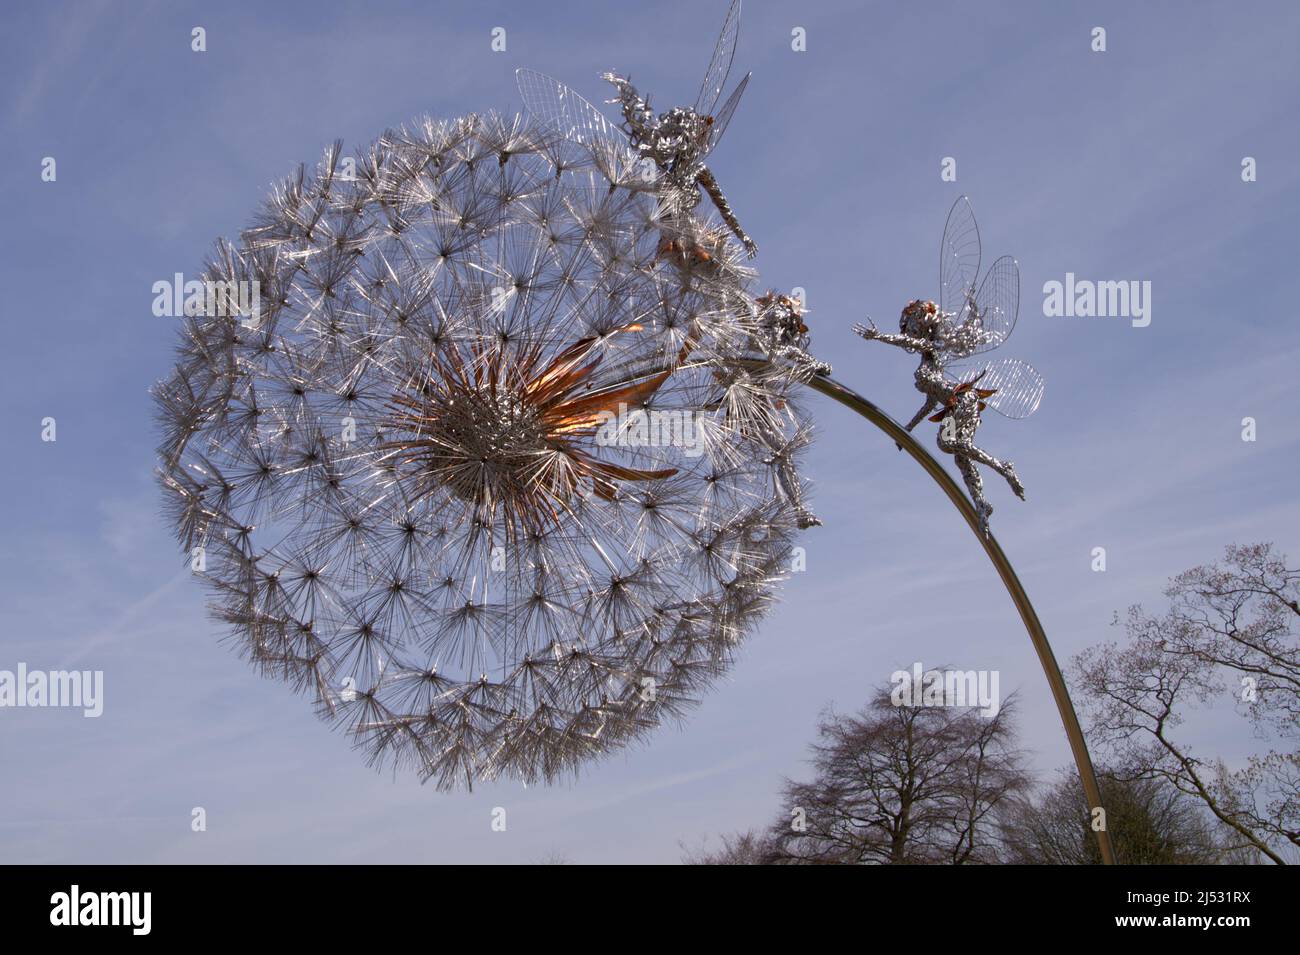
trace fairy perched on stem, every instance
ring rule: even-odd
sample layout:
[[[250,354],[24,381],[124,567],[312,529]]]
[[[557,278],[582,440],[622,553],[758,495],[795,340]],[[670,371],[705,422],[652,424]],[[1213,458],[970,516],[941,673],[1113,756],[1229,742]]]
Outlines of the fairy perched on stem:
[[[967,485],[985,535],[993,508],[984,495],[982,477],[974,465],[981,464],[1004,476],[1015,495],[1023,500],[1025,491],[1012,463],[995,457],[974,444],[983,411],[989,407],[1010,418],[1026,418],[1038,408],[1044,391],[1043,378],[1030,365],[1010,357],[982,365],[968,360],[999,347],[1010,336],[1018,317],[1019,271],[1016,259],[1005,255],[994,262],[975,291],[982,253],[978,229],[968,199],[960,197],[950,211],[941,245],[939,302],[915,299],[902,310],[899,334],[881,333],[872,322],[856,325],[853,330],[865,339],[879,341],[922,355],[914,376],[915,386],[926,399],[905,427],[910,432],[925,418],[940,424],[937,443],[941,451],[951,454]]]

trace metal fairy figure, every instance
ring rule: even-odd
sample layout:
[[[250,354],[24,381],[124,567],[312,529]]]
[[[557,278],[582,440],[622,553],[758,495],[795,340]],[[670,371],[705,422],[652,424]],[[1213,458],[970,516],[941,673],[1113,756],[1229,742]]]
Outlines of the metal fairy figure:
[[[1006,255],[993,262],[975,293],[981,255],[979,232],[968,200],[963,195],[951,208],[941,246],[939,302],[915,300],[902,309],[899,334],[882,333],[871,323],[854,326],[854,332],[869,340],[881,341],[921,355],[921,362],[915,373],[915,385],[926,401],[905,427],[910,432],[924,417],[940,424],[937,443],[940,450],[952,455],[965,480],[986,536],[993,507],[985,498],[981,476],[974,465],[981,464],[1004,476],[1015,495],[1024,500],[1024,488],[1012,463],[995,457],[974,444],[983,409],[990,408],[1010,418],[1028,418],[1040,405],[1045,386],[1041,375],[1025,362],[1010,357],[982,365],[969,359],[997,348],[1012,334],[1018,315],[1019,271],[1016,259]]]
[[[613,85],[618,95],[608,102],[619,104],[624,118],[621,126],[610,122],[590,102],[554,78],[529,69],[516,70],[517,84],[526,107],[539,120],[552,126],[569,139],[589,146],[613,139],[619,129],[643,159],[653,162],[665,179],[672,200],[665,214],[670,218],[695,207],[700,199],[699,188],[703,188],[719,211],[721,217],[752,258],[758,247],[742,228],[705,160],[721,138],[751,77],[747,73],[721,107],[715,110],[731,68],[739,30],[741,0],[733,0],[693,107],[674,107],[658,115],[629,79],[610,72],[600,77]]]
[[[755,348],[770,362],[778,363],[789,370],[795,380],[806,381],[817,375],[829,375],[832,370],[829,364],[817,360],[807,351],[810,341],[809,330],[804,321],[805,307],[800,299],[771,290],[755,300],[758,333],[754,341]],[[763,428],[761,432],[771,454],[765,461],[773,467],[777,491],[794,506],[797,526],[803,529],[819,526],[823,523],[807,506],[804,500],[802,484],[794,466],[794,454],[808,443],[809,437],[806,431],[797,428],[791,437],[783,426]],[[783,402],[778,402],[777,413],[784,411]]]
[[[769,360],[786,362],[801,380],[817,375],[830,375],[832,370],[829,364],[816,359],[807,351],[810,344],[809,328],[804,320],[806,309],[799,298],[770,290],[755,300],[760,332],[755,344]]]

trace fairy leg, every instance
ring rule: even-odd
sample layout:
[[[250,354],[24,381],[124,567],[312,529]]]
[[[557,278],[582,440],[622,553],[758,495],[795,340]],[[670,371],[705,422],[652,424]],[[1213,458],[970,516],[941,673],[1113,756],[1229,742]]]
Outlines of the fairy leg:
[[[953,454],[954,461],[961,472],[972,498],[977,513],[979,517],[981,530],[987,536],[989,528],[988,522],[994,509],[984,496],[982,479],[978,470],[968,457],[962,454]]]
[[[698,182],[710,197],[724,221],[747,251],[748,257],[752,258],[756,255],[757,247],[754,241],[743,230],[711,171],[705,168],[701,170]]]
[[[1019,479],[1011,462],[998,459],[972,444],[963,448],[963,454],[972,459],[996,471],[1006,479],[1014,493],[1021,499],[1025,499],[1025,488]]]
[[[791,463],[787,460],[782,460],[777,467],[776,476],[780,492],[794,505],[797,525],[802,529],[806,529],[817,526],[821,526],[822,521],[804,506],[798,477]]]
[[[764,462],[773,467],[773,477],[777,493],[793,506],[798,527],[804,529],[822,525],[822,521],[805,506],[802,497],[802,486],[796,470],[793,455],[796,439],[786,441],[783,434],[764,435],[764,440],[773,454]]]

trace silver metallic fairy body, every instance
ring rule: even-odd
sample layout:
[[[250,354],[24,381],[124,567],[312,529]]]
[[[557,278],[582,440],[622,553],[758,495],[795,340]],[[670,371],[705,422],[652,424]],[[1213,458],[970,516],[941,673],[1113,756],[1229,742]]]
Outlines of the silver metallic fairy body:
[[[995,260],[975,293],[981,255],[978,229],[968,200],[961,196],[950,211],[941,246],[940,302],[914,300],[902,310],[899,334],[882,333],[872,324],[854,326],[860,336],[920,353],[921,360],[913,379],[926,400],[905,427],[911,432],[925,417],[940,424],[937,442],[940,450],[952,455],[966,483],[986,535],[993,508],[984,495],[982,479],[974,464],[987,466],[1004,477],[1015,494],[1024,500],[1024,489],[1012,463],[995,457],[974,444],[983,409],[990,407],[1011,419],[1027,417],[1037,409],[1044,391],[1043,378],[1029,365],[1016,359],[1002,359],[985,365],[962,361],[996,348],[1010,336],[1018,316],[1019,266],[1009,255]]]
[[[652,161],[664,178],[665,218],[671,220],[698,205],[701,187],[709,195],[722,218],[752,258],[758,252],[755,242],[744,232],[717,181],[703,161],[723,135],[749,80],[747,73],[721,107],[714,112],[732,65],[739,28],[741,0],[733,0],[694,105],[656,113],[649,101],[627,79],[609,71],[600,77],[614,86],[617,96],[611,102],[619,105],[623,118],[621,126],[608,122],[597,108],[559,81],[526,68],[515,71],[521,96],[530,112],[571,139],[589,146],[610,138],[620,129],[643,160]]]
[[[755,300],[759,333],[752,345],[769,361],[789,368],[795,380],[806,381],[816,375],[830,375],[831,366],[812,357],[807,350],[810,343],[807,325],[803,322],[804,308],[798,299],[772,291]],[[794,506],[798,526],[804,529],[821,525],[821,521],[805,505],[802,494],[802,483],[794,466],[794,454],[805,442],[788,438],[786,428],[779,423],[762,429],[772,455],[764,462],[772,465],[778,493]]]
[[[771,290],[755,300],[758,311],[758,325],[761,330],[761,339],[754,344],[769,360],[786,362],[796,370],[797,377],[804,378],[816,375],[831,375],[832,365],[815,359],[808,351],[810,339],[808,326],[804,322],[805,308],[799,299]]]

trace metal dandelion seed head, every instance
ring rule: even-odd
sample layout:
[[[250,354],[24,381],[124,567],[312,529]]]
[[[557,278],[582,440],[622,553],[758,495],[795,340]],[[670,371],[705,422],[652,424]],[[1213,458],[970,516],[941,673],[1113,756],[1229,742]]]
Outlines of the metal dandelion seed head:
[[[259,291],[254,309],[204,311],[184,318],[175,370],[155,389],[165,505],[188,557],[213,592],[213,610],[258,669],[307,693],[377,763],[408,766],[443,788],[487,778],[551,779],[625,744],[681,712],[728,664],[730,654],[773,601],[796,528],[810,524],[795,463],[810,434],[789,394],[798,376],[774,363],[753,362],[771,337],[725,225],[680,214],[665,219],[661,184],[630,176],[601,150],[519,121],[488,115],[394,131],[350,158],[336,144],[313,175],[300,171],[277,189],[237,244],[219,244],[203,278],[210,284],[249,283]]]

